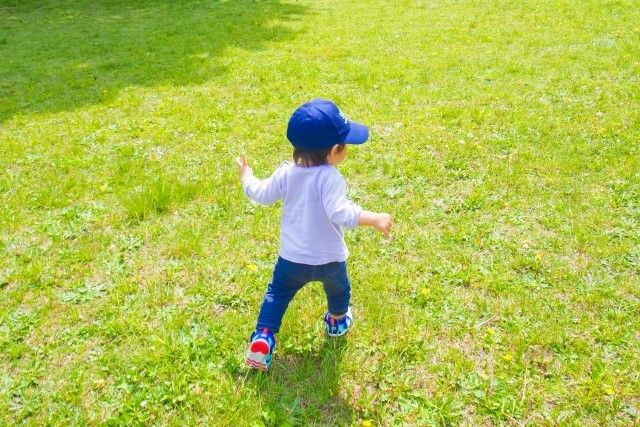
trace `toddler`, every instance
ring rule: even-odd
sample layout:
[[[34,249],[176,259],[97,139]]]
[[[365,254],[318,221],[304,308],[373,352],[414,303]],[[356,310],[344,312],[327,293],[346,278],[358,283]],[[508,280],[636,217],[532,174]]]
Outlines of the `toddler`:
[[[374,226],[388,238],[392,223],[391,215],[366,211],[346,198],[346,184],[336,166],[344,160],[347,152],[346,144],[363,144],[368,138],[368,128],[361,124],[349,121],[330,100],[316,99],[299,107],[289,119],[287,137],[293,146],[293,162],[283,162],[268,179],[260,180],[253,175],[246,156],[236,159],[245,195],[258,203],[268,205],[282,199],[279,257],[262,303],[255,330],[250,338],[250,346],[246,360],[247,366],[268,371],[276,342],[275,338],[288,305],[298,290],[311,281],[322,281],[327,298],[328,308],[324,321],[329,336],[340,336],[346,333],[353,321],[350,305],[350,284],[347,272],[346,261],[349,253],[345,244],[342,228],[352,229],[359,225]]]

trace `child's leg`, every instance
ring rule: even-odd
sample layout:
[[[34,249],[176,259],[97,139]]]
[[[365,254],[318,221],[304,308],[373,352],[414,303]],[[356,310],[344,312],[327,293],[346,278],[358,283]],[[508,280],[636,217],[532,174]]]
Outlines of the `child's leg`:
[[[347,272],[346,266],[346,262],[335,262],[324,265],[325,275],[321,278],[327,298],[329,314],[333,317],[338,318],[344,315],[349,310],[350,296],[350,283]]]
[[[264,296],[257,322],[256,328],[259,330],[267,328],[274,333],[277,333],[281,324],[286,309],[298,290],[311,280],[315,267],[302,264],[293,263],[282,258],[279,258],[274,270],[273,277]]]

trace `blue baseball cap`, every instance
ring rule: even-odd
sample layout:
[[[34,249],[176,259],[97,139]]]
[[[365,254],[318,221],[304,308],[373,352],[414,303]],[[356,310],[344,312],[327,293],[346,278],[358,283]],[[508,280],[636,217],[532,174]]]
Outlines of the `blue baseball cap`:
[[[292,115],[289,121],[287,131],[287,137],[294,147],[307,150],[313,150],[329,148],[336,144],[362,144],[368,139],[369,131],[367,127],[359,123],[353,122],[347,119],[333,102],[323,99],[315,99],[298,107]]]

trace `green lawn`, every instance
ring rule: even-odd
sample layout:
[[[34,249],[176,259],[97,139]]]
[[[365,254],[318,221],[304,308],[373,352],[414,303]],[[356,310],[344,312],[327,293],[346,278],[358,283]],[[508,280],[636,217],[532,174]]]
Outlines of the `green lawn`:
[[[386,425],[407,423],[417,425],[632,425],[640,422],[640,8],[635,0],[382,0],[332,1],[0,0],[0,425],[158,424],[163,425]],[[395,222],[395,239],[388,245],[371,228],[348,232],[355,324],[346,339],[325,340],[321,320],[325,305],[322,286],[310,285],[297,296],[285,317],[272,370],[268,374],[249,372],[243,366],[244,353],[277,252],[279,208],[255,206],[242,195],[233,158],[246,150],[256,175],[265,177],[292,152],[284,134],[289,115],[301,102],[320,96],[334,100],[352,119],[371,125],[371,141],[350,151],[342,167],[352,198],[367,209],[391,212]]]

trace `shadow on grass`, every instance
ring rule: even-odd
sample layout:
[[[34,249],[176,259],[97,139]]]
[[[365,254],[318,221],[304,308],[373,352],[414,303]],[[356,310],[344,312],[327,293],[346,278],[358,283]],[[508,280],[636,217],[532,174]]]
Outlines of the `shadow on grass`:
[[[321,425],[352,425],[353,409],[339,395],[341,362],[347,346],[347,337],[331,338],[326,337],[320,350],[312,350],[295,354],[277,355],[269,373],[251,372],[247,379],[247,384],[252,384],[263,402],[262,417],[265,425],[306,425],[310,424]]]
[[[184,85],[207,81],[224,71],[224,65],[220,59],[226,48],[261,49],[267,43],[292,38],[296,33],[281,23],[297,19],[306,9],[300,4],[282,3],[278,0],[233,1],[201,0],[178,2],[167,0],[96,0],[69,0],[61,1],[9,0],[0,3],[0,123],[20,113],[57,112],[106,101],[116,96],[121,89],[131,86],[145,86],[161,84]]]

